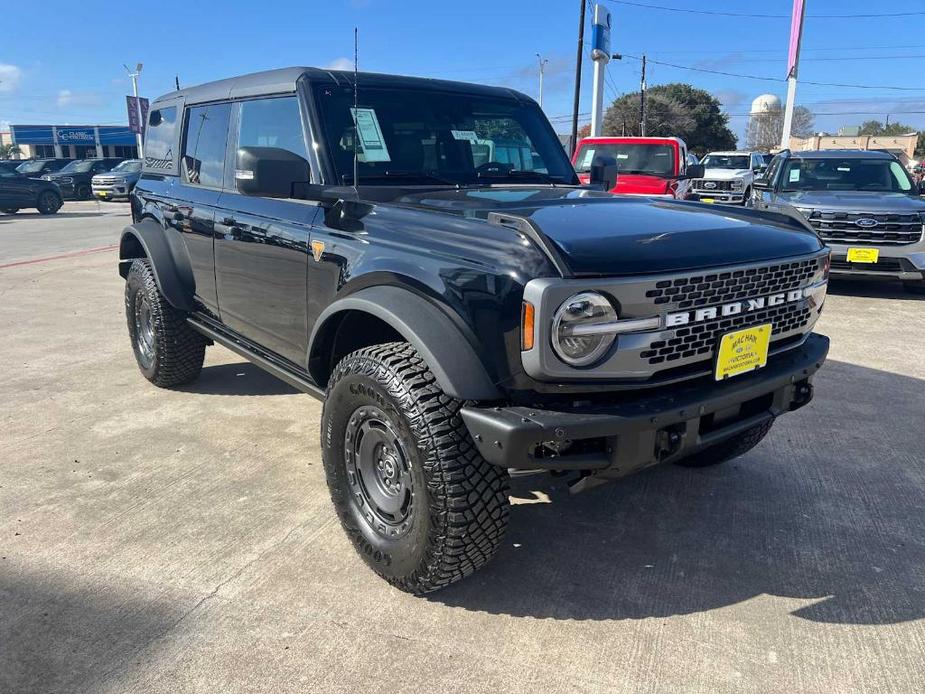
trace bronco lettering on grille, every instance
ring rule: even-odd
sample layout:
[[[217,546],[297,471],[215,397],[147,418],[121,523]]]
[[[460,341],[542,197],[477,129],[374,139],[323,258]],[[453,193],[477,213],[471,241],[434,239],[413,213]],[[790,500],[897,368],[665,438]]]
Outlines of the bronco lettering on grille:
[[[717,306],[697,309],[693,311],[684,311],[666,314],[666,327],[675,327],[739,314],[799,301],[805,297],[802,288],[790,291],[774,294],[766,297],[750,298]]]

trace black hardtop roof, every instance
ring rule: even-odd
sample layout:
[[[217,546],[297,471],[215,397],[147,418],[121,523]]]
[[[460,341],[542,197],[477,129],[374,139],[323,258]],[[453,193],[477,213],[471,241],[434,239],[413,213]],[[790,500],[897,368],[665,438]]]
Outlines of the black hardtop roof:
[[[893,155],[888,152],[875,150],[846,149],[844,150],[807,150],[791,152],[791,158],[814,159],[842,159],[846,158],[857,159],[894,159]]]
[[[289,67],[253,73],[207,83],[164,94],[156,99],[155,103],[170,101],[183,97],[188,104],[254,96],[295,92],[298,81],[303,78],[313,82],[353,85],[353,71],[336,70],[308,67]],[[451,92],[466,93],[522,100],[531,100],[527,96],[512,89],[436,79],[365,72],[358,72],[358,85],[361,93],[364,86],[375,87],[422,88]]]

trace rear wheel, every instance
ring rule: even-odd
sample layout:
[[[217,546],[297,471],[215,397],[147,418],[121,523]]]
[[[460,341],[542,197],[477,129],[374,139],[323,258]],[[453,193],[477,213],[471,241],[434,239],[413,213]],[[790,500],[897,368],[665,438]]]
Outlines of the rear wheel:
[[[742,455],[758,445],[769,432],[775,420],[770,419],[765,422],[755,426],[727,440],[705,449],[678,461],[674,464],[684,467],[696,468],[717,465]]]
[[[186,323],[186,313],[171,306],[159,291],[149,259],[134,259],[126,280],[125,300],[128,329],[137,363],[143,375],[158,387],[169,387],[192,382],[200,373],[204,359],[206,339]]]
[[[39,194],[36,207],[40,214],[47,215],[56,213],[61,207],[63,203],[61,197],[55,192],[47,189]]]
[[[343,358],[329,381],[322,417],[322,447],[325,470],[332,500],[342,525],[361,557],[377,574],[403,591],[426,594],[458,581],[488,562],[499,548],[508,520],[508,472],[485,461],[479,454],[458,413],[462,403],[442,393],[432,373],[413,347],[405,343],[392,343],[363,348]]]
[[[14,214],[18,212],[20,208],[12,207],[6,207],[4,208],[0,208],[0,212],[1,211],[7,214]]]

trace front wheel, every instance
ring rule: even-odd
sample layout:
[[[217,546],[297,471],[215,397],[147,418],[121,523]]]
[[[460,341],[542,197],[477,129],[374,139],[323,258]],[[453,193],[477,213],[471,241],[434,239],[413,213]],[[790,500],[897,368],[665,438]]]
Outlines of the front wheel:
[[[75,196],[77,200],[89,200],[92,196],[92,191],[90,186],[86,184],[79,184],[75,190]]]
[[[378,575],[403,591],[419,594],[437,590],[466,577],[490,560],[500,546],[508,520],[508,476],[506,470],[492,465],[480,456],[459,414],[462,403],[442,393],[433,374],[412,346],[400,342],[373,346],[351,353],[338,364],[328,386],[322,414],[322,446],[324,467],[332,501],[343,527],[361,557]]]
[[[771,429],[775,419],[771,418],[765,422],[754,426],[726,440],[702,450],[676,462],[679,466],[692,468],[707,467],[719,464],[740,456],[752,449],[761,442]]]
[[[39,194],[36,207],[40,214],[45,215],[55,214],[61,207],[63,203],[61,197],[54,191],[47,190]]]
[[[169,387],[188,383],[197,378],[203,365],[206,339],[190,327],[186,320],[186,313],[171,306],[160,292],[149,259],[133,259],[126,281],[125,304],[128,329],[137,364],[145,377],[159,387]]]

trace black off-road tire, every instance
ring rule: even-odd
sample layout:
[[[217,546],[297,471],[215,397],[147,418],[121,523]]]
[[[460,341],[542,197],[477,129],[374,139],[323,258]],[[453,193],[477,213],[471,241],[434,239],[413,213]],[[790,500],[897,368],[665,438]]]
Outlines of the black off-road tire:
[[[126,281],[125,300],[128,329],[137,363],[143,375],[158,387],[170,387],[189,383],[197,378],[203,366],[206,343],[206,339],[190,327],[186,321],[187,314],[171,306],[158,289],[152,268],[147,258],[133,260]]]
[[[458,413],[463,403],[444,394],[431,371],[411,345],[398,342],[363,348],[341,359],[330,379],[323,408],[321,439],[324,465],[331,498],[344,530],[365,562],[381,577],[403,591],[418,594],[436,591],[469,575],[489,561],[502,543],[508,520],[508,471],[482,459]],[[376,473],[375,462],[363,473],[363,453],[373,436],[390,441],[394,456],[385,449],[386,464],[391,458],[405,482],[395,484],[407,505],[396,504],[398,510],[388,515],[370,501],[371,492],[385,473]],[[383,453],[372,454],[381,466]]]
[[[75,189],[75,199],[83,201],[84,200],[90,200],[92,197],[92,187],[88,184],[78,184]]]
[[[0,212],[1,211],[6,214],[16,214],[19,210],[21,208],[13,207],[6,207],[4,208],[0,208]]]
[[[768,433],[774,422],[773,418],[763,423],[755,426],[727,440],[705,449],[678,461],[674,464],[684,467],[695,468],[707,467],[719,464],[740,456],[752,449],[761,442]]]
[[[40,214],[45,215],[55,214],[61,208],[63,201],[60,195],[50,190],[46,190],[39,193],[37,201],[36,207]]]
[[[904,281],[903,284],[904,290],[908,293],[916,295],[925,295],[925,280],[921,280],[917,281]]]

